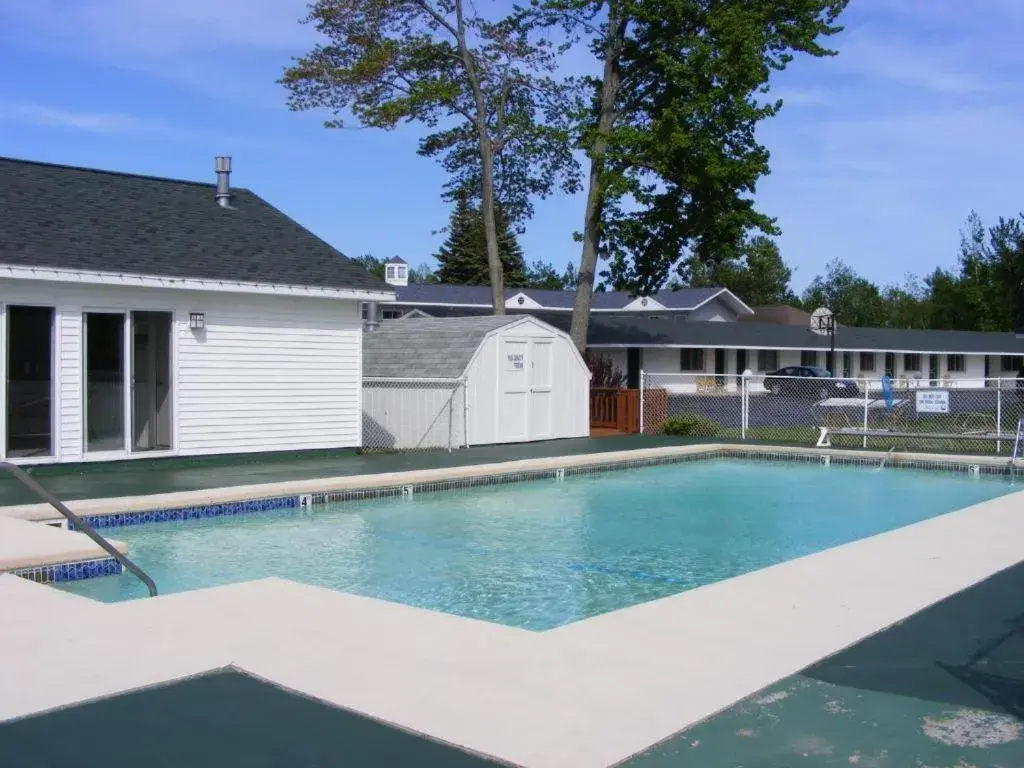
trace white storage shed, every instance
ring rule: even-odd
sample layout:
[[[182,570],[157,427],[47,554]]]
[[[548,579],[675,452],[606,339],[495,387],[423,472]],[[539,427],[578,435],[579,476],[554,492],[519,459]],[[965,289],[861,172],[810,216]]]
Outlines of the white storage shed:
[[[589,435],[589,370],[567,334],[533,317],[520,315],[447,318],[409,318],[385,323],[377,330],[364,333],[363,376],[364,447],[388,448],[445,447],[536,441]],[[374,434],[382,440],[379,445],[366,445]]]

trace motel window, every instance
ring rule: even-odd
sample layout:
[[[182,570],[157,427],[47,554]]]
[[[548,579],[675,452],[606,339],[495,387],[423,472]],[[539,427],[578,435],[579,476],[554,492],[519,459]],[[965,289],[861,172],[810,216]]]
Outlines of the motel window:
[[[921,359],[919,354],[904,354],[903,359],[904,363],[903,368],[905,372],[921,372]]]
[[[770,372],[775,371],[778,367],[778,352],[774,350],[759,350],[757,354],[757,360],[758,370],[764,372]]]
[[[965,372],[966,368],[965,359],[965,355],[947,355],[947,368],[948,372],[955,373]]]
[[[859,367],[862,372],[875,372],[875,354],[868,352],[861,352],[860,354]]]
[[[818,365],[818,352],[813,350],[805,350],[801,352],[801,366],[807,366],[814,367]]]
[[[680,349],[680,371],[685,372],[704,371],[704,349]]]
[[[1022,356],[1001,356],[1001,372],[1015,372],[1020,369],[1022,362]]]

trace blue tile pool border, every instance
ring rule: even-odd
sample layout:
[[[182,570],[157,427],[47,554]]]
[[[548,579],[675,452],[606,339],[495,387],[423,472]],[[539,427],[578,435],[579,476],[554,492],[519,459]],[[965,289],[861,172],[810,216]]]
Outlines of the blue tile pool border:
[[[120,575],[123,570],[121,563],[111,557],[91,560],[72,562],[18,569],[8,572],[35,582],[47,584],[73,581],[110,575]]]

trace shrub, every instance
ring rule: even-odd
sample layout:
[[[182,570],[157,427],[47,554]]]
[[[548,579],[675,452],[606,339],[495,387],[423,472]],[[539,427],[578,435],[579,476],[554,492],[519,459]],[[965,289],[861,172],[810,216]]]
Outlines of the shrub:
[[[585,355],[585,359],[592,376],[590,386],[594,388],[605,388],[624,389],[627,377],[609,356],[594,354],[589,351]]]
[[[676,436],[709,437],[713,437],[719,434],[721,427],[716,421],[698,414],[681,414],[670,418],[665,421],[662,428],[662,434]]]

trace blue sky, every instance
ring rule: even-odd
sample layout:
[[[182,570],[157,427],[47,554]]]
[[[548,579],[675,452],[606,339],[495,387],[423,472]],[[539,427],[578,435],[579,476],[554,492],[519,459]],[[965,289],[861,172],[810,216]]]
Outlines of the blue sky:
[[[235,156],[235,184],[250,187],[347,254],[401,255],[413,264],[427,261],[442,239],[449,207],[439,198],[444,176],[434,162],[414,154],[420,129],[412,125],[390,133],[366,129],[325,130],[318,115],[289,113],[276,80],[289,57],[307,49],[315,33],[296,22],[305,12],[303,0],[0,0],[0,155],[199,180],[213,179],[213,155],[223,152]],[[839,257],[870,279],[884,284],[955,262],[961,225],[972,208],[988,221],[1024,210],[1024,158],[1019,141],[1024,118],[1024,2],[1017,0],[852,0],[843,34],[832,42],[842,53],[830,61],[798,59],[776,84],[787,107],[760,132],[772,153],[772,174],[758,186],[759,208],[780,220],[782,256],[795,268],[794,285],[799,290],[832,258]],[[537,213],[521,240],[529,260],[541,259],[561,267],[580,256],[572,235],[582,220],[582,198],[561,196],[537,203]]]

